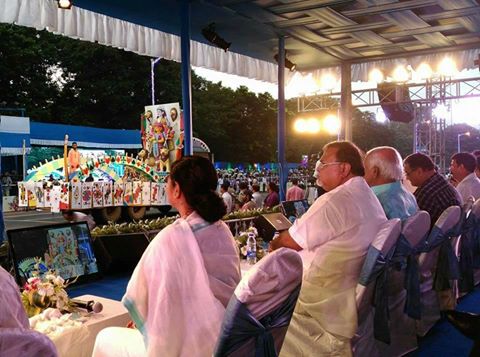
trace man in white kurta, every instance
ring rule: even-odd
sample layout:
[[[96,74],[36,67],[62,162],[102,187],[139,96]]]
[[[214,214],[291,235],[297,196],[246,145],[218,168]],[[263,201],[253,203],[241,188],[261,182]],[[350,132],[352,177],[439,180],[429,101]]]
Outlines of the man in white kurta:
[[[361,269],[368,247],[386,218],[380,203],[363,178],[363,165],[358,150],[353,144],[346,142],[334,142],[326,146],[318,171],[319,182],[328,192],[317,199],[310,209],[286,232],[281,233],[278,242],[272,241],[272,250],[284,245],[300,251],[304,264],[304,273],[301,292],[281,352],[281,356],[295,356],[350,355],[350,340],[357,330],[357,317],[355,291]]]

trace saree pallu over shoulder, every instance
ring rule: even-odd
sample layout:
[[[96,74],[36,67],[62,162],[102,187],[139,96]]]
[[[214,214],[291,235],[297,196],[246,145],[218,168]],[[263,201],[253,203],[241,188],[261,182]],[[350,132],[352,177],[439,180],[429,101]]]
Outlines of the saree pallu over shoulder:
[[[210,289],[208,277],[197,241],[188,223],[183,219],[179,219],[161,231],[148,247],[134,271],[122,301],[129,311],[138,328],[142,332],[148,356],[211,356],[216,341],[219,333],[225,309]]]

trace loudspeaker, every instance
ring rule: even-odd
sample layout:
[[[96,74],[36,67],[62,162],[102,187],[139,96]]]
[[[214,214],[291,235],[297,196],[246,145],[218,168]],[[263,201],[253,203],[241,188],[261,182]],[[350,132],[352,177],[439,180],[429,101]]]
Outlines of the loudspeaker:
[[[257,229],[259,236],[262,237],[264,241],[268,242],[272,240],[275,232],[279,232],[288,229],[292,225],[290,221],[281,213],[270,213],[259,216],[255,219],[254,224]]]
[[[410,98],[408,86],[404,84],[384,83],[379,83],[377,86],[377,90],[381,106],[386,116],[390,121],[394,121],[408,123],[414,119],[414,107]]]

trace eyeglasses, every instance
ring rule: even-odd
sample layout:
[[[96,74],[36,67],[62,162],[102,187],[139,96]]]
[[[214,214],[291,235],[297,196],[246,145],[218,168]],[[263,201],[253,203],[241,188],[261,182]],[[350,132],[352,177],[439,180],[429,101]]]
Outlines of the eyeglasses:
[[[404,171],[406,177],[410,176],[415,170],[416,172],[416,169],[413,169],[409,171],[405,170]]]
[[[342,164],[345,162],[339,162],[335,161],[337,162],[324,163],[320,161],[317,167],[317,169],[318,171],[327,166],[334,165]]]

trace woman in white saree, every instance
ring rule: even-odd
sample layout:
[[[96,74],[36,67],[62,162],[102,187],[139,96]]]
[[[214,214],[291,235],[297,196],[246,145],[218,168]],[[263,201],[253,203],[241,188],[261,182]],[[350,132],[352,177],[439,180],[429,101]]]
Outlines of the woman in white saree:
[[[233,237],[228,227],[221,219],[226,211],[223,201],[216,193],[217,175],[213,166],[206,158],[187,156],[174,163],[167,181],[166,191],[170,204],[178,210],[180,218],[157,235],[144,253],[129,282],[126,293],[122,300],[138,329],[110,328],[101,331],[97,337],[93,356],[211,356],[220,328],[226,306],[236,286],[240,280],[239,257]]]

